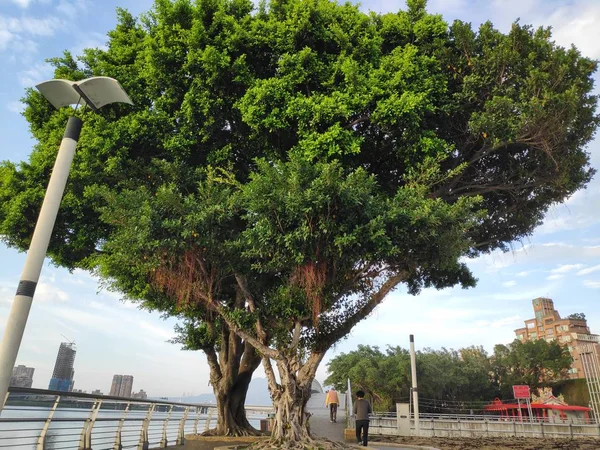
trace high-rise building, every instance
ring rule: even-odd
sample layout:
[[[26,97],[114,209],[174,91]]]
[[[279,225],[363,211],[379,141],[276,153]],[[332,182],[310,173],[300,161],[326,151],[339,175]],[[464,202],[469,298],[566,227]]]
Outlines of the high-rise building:
[[[121,384],[122,382],[122,375],[114,375],[113,378],[109,395],[112,396],[119,396]]]
[[[515,330],[516,337],[522,342],[539,339],[550,341],[557,340],[561,345],[566,345],[574,361],[569,371],[569,378],[585,378],[584,368],[580,356],[590,345],[596,348],[596,354],[600,354],[600,336],[591,333],[584,316],[575,313],[563,319],[554,308],[553,300],[546,298],[537,298],[532,300],[533,308],[535,317],[525,321],[525,327]]]
[[[133,376],[129,375],[114,375],[113,380],[111,385],[110,396],[124,397],[130,398],[132,393],[133,380]]]
[[[18,366],[13,368],[12,376],[10,380],[10,386],[13,387],[32,388],[33,378],[35,368],[27,367],[23,365]]]
[[[73,368],[76,352],[75,344],[72,342],[64,342],[60,344],[52,377],[49,384],[49,390],[69,392],[73,391],[74,381],[74,368]]]
[[[133,381],[133,376],[129,375],[123,375],[121,387],[120,392],[120,397],[125,397],[130,398],[132,393]]]

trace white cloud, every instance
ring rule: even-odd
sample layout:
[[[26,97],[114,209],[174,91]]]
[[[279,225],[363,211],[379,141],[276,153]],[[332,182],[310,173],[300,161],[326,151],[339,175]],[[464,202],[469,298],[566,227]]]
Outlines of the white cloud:
[[[515,275],[521,277],[525,277],[529,275],[532,271],[523,271],[519,272]]]
[[[546,276],[546,280],[558,280],[563,278],[565,276],[562,274],[554,274],[547,277]]]
[[[19,101],[11,101],[13,102],[9,102],[6,106],[8,110],[14,113],[18,114],[22,112],[24,108],[24,105]]]
[[[586,280],[585,280],[583,284],[587,287],[595,289],[600,289],[600,281]]]
[[[0,51],[2,51],[6,49],[11,41],[13,40],[14,36],[14,34],[4,28],[0,28]]]
[[[137,323],[141,329],[150,333],[151,335],[161,337],[164,341],[171,339],[174,335],[173,330],[168,330],[164,328],[154,325],[145,321],[141,321]]]
[[[523,321],[522,320],[520,315],[515,315],[507,317],[506,317],[492,321],[489,325],[493,328],[502,328],[508,326],[514,326],[519,324]]]
[[[59,4],[56,6],[56,10],[61,14],[71,19],[75,18],[80,15],[87,10],[88,6],[88,2],[85,0],[60,0]]]
[[[69,301],[69,294],[56,286],[44,282],[40,282],[37,286],[34,301],[39,301],[51,303],[63,303]]]
[[[25,9],[26,7],[27,9],[31,2],[32,4],[32,0],[12,0],[12,4],[13,3]]]
[[[41,82],[51,78],[53,74],[53,68],[50,64],[46,63],[38,63],[32,67],[23,71],[19,72],[19,80],[20,84],[24,87],[32,87]]]
[[[16,34],[21,33],[33,36],[39,36],[44,37],[53,36],[64,24],[64,22],[56,17],[50,17],[42,19],[27,16],[19,18],[12,17],[0,16],[0,28]]]
[[[581,264],[564,264],[552,270],[551,269],[551,273],[556,274],[563,274],[585,267],[585,265]]]
[[[576,275],[580,276],[589,274],[598,271],[600,271],[600,264],[598,265],[597,265],[583,269],[579,271],[578,271]]]
[[[584,261],[590,259],[600,260],[600,245],[590,246],[575,245],[562,242],[551,242],[540,244],[528,244],[513,251],[504,253],[497,251],[473,260],[467,260],[467,264],[475,268],[479,265],[482,266],[487,273],[495,273],[504,268],[519,264],[550,264],[575,259],[579,261]],[[578,262],[575,264],[582,264]]]
[[[548,18],[548,22],[553,25],[553,35],[557,42],[564,46],[576,45],[583,55],[594,58],[600,58],[600,27],[597,26],[600,21],[600,3],[597,1],[583,0],[579,0],[570,5],[559,8]]]
[[[510,280],[510,281],[503,282],[502,285],[505,287],[511,287],[516,285],[518,283],[514,280]]]

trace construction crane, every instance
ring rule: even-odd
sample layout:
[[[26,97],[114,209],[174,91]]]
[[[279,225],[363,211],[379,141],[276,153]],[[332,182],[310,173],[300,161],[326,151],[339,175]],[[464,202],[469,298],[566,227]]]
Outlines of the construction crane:
[[[68,338],[63,334],[60,335],[69,343],[70,347],[71,346],[75,345],[75,341]]]

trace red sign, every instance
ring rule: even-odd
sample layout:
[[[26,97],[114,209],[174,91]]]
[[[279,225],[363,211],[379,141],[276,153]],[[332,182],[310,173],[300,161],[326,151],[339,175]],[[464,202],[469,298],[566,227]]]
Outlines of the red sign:
[[[511,388],[513,388],[513,395],[515,399],[529,399],[530,397],[530,389],[528,385],[515,385]]]

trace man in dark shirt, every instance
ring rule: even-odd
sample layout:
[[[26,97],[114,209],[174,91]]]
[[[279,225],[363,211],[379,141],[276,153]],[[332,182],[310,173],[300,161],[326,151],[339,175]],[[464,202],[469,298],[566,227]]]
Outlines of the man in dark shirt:
[[[360,445],[362,440],[362,446],[367,446],[368,442],[369,415],[372,411],[370,402],[364,399],[365,393],[361,390],[356,392],[357,399],[354,405],[353,411],[355,416],[356,432],[357,443]]]

